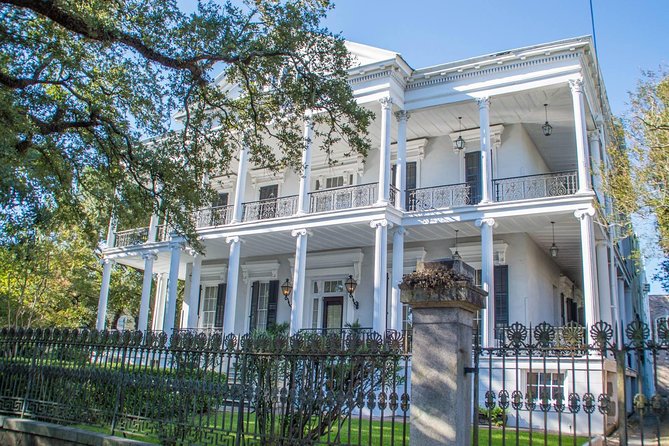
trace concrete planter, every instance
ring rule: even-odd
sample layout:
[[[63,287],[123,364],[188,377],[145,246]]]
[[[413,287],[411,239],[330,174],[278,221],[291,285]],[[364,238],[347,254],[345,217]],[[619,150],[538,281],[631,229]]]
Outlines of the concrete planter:
[[[413,308],[428,307],[457,307],[467,309],[473,312],[477,311],[481,308],[485,308],[485,302],[486,292],[467,281],[458,281],[454,287],[442,290],[438,293],[430,292],[421,289],[407,290],[402,290],[401,295],[401,301],[412,306]]]

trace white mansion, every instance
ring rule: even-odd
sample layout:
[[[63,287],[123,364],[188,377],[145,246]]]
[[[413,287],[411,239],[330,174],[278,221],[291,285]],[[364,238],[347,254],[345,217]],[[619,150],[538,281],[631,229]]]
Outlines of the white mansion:
[[[590,37],[579,37],[413,70],[400,54],[355,43],[346,43],[359,64],[350,70],[350,83],[357,101],[376,115],[369,130],[373,148],[368,157],[341,157],[336,165],[329,165],[315,137],[312,141],[310,121],[305,119],[304,172],[273,172],[250,165],[243,149],[232,167],[237,176],[211,179],[220,194],[217,202],[193,216],[206,253],[198,256],[155,215],[145,228],[123,230],[111,228],[103,254],[105,263],[97,326],[104,329],[111,268],[114,261],[145,271],[137,328],[170,331],[175,329],[221,329],[226,333],[243,333],[289,321],[291,334],[304,329],[340,329],[354,322],[379,332],[405,327],[408,315],[401,303],[398,282],[423,261],[458,256],[480,272],[480,285],[490,293],[481,320],[483,344],[493,344],[498,329],[517,321],[527,325],[547,322],[559,327],[574,321],[589,326],[600,320],[619,325],[645,314],[641,298],[643,277],[628,258],[635,242],[607,223],[615,208],[602,189],[601,171],[608,166],[610,112]],[[181,315],[177,315],[177,281],[186,281]],[[346,282],[358,284],[353,294],[348,294]],[[343,145],[336,148],[334,158],[348,150]],[[281,284],[291,285],[285,299]]]

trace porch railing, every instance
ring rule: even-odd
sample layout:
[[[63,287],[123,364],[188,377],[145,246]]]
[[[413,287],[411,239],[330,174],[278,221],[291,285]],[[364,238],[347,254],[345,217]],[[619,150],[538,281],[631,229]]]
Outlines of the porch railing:
[[[392,185],[390,185],[389,190],[389,204],[394,207],[397,206],[398,203],[400,199],[400,190],[396,187]]]
[[[310,212],[313,213],[348,209],[373,205],[377,199],[377,191],[378,183],[369,183],[367,184],[341,187],[312,192],[309,194],[310,198]]]
[[[262,200],[251,202],[243,203],[243,221],[253,221],[292,216],[297,211],[298,195],[289,196]]]
[[[418,211],[468,205],[470,200],[470,185],[466,183],[453,184],[413,189],[409,189],[407,208],[410,211]]]
[[[224,206],[219,206],[200,209],[194,213],[194,220],[196,228],[200,228],[218,226],[224,225],[230,222],[234,207],[233,205],[228,205]]]
[[[562,172],[506,178],[493,180],[493,188],[495,196],[495,201],[499,202],[570,195],[574,194],[578,190],[577,171],[565,171]]]
[[[137,228],[126,230],[116,231],[115,236],[115,240],[114,247],[124,247],[140,245],[146,242],[148,238],[149,227],[143,227],[141,228]]]

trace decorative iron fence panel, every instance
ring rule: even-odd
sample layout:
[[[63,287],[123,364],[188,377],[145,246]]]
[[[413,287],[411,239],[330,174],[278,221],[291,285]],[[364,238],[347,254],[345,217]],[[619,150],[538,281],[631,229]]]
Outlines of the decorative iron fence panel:
[[[370,183],[361,185],[338,187],[309,193],[310,199],[310,213],[324,212],[329,211],[350,209],[360,207],[371,206],[377,201],[377,183]]]
[[[409,190],[407,208],[410,211],[421,211],[467,205],[470,204],[470,186],[465,183],[457,184],[429,187]]]
[[[169,341],[164,333],[119,332],[75,330],[3,330],[0,334],[0,413],[68,425],[91,426],[116,434],[134,434],[162,444],[185,445],[303,445],[363,444],[370,445],[408,445],[409,382],[410,356],[403,350],[404,340],[399,332],[360,336],[355,333],[319,335],[304,333],[289,337],[260,334],[222,337],[220,333],[207,334],[175,333]]]
[[[498,179],[493,180],[493,185],[495,196],[495,201],[500,202],[549,197],[571,195],[575,194],[578,190],[577,171],[562,172]]]
[[[297,209],[298,195],[284,197],[274,198],[252,202],[243,203],[243,221],[254,221],[284,217],[288,217],[294,215]]]
[[[530,327],[517,323],[498,331],[495,347],[474,346],[474,383],[473,444],[560,444],[580,445],[598,437],[613,445],[651,445],[669,444],[668,395],[658,385],[658,367],[665,362],[669,373],[669,330],[666,323],[652,331],[642,322],[634,321],[623,330],[617,330],[606,322],[598,322],[587,332],[585,328],[574,323],[561,328],[545,323]]]
[[[136,228],[127,230],[119,231],[115,232],[114,247],[124,247],[140,245],[146,242],[148,238],[149,230],[148,226],[141,228]]]

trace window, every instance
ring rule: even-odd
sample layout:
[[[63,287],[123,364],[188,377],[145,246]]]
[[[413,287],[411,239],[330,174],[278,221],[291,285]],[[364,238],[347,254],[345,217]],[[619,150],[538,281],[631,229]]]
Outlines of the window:
[[[312,329],[316,329],[318,328],[318,324],[319,304],[320,300],[318,298],[314,298],[312,304],[312,322],[311,327]]]
[[[204,295],[202,299],[200,321],[200,328],[212,328],[214,327],[216,311],[216,305],[218,290],[218,286],[206,286],[204,289]]]
[[[478,204],[481,199],[481,154],[478,150],[477,152],[470,152],[465,154],[465,181],[468,185],[470,189],[469,196],[469,204]]]
[[[405,197],[406,208],[409,210],[415,210],[416,206],[415,199],[415,190],[417,186],[417,162],[413,161],[414,162],[406,162],[406,171]],[[399,187],[396,183],[396,164],[394,164],[391,169],[391,184],[396,187]]]
[[[344,178],[343,176],[340,176],[336,177],[326,178],[326,188],[329,189],[329,188],[342,187],[344,184]]]
[[[324,293],[343,293],[344,291],[344,286],[343,281],[339,280],[340,281],[324,281],[323,288],[324,289]]]
[[[224,192],[219,192],[216,197],[212,203],[212,207],[218,207],[227,206],[228,204],[228,193]]]
[[[499,335],[503,329],[509,325],[508,285],[508,265],[499,265],[494,267],[494,277],[495,299],[494,307],[495,321],[495,328],[498,333],[498,339],[502,339]]]
[[[276,323],[279,286],[279,281],[275,281],[263,282],[257,281],[252,284],[251,297],[250,329],[263,331]]]
[[[563,373],[540,372],[536,373],[532,372],[527,374],[527,393],[531,399],[538,400],[546,398],[554,401],[560,399],[564,400],[564,385],[565,377]]]

